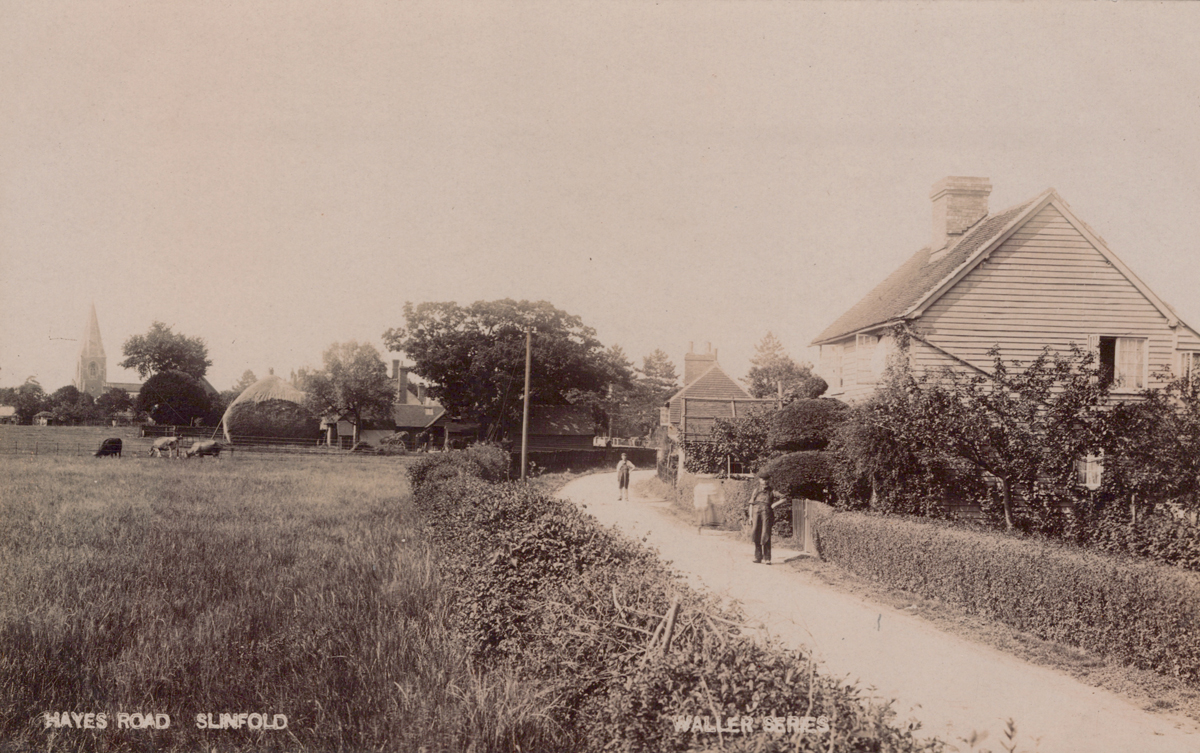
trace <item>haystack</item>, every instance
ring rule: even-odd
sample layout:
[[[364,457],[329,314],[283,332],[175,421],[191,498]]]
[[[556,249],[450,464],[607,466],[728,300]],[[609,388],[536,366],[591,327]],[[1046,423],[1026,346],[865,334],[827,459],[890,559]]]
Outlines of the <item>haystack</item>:
[[[306,394],[278,376],[270,375],[258,381],[240,394],[227,408],[222,419],[226,440],[232,442],[232,435],[243,436],[300,438],[315,437],[319,434],[319,421],[302,406]]]

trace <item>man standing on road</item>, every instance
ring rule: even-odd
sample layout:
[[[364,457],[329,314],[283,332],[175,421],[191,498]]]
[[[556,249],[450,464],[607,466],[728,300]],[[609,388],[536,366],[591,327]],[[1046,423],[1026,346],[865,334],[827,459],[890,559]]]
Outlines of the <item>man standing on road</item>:
[[[769,565],[771,560],[771,536],[774,519],[774,508],[777,504],[781,504],[783,500],[773,504],[774,493],[767,478],[760,478],[760,488],[751,497],[749,512],[752,524],[752,537],[755,547],[754,563],[764,563]]]
[[[628,500],[628,490],[630,479],[630,473],[635,467],[627,458],[626,453],[621,453],[621,459],[617,466],[617,470],[619,489],[619,500]]]

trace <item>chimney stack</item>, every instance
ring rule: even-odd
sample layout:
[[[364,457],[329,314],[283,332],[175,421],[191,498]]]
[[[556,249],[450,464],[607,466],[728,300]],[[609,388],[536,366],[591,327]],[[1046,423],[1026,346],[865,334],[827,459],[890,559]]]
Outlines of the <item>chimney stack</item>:
[[[400,404],[408,404],[408,369],[405,367],[399,367],[399,361],[393,361],[397,382],[397,402]]]
[[[935,182],[930,195],[932,202],[932,234],[931,251],[936,255],[938,251],[947,248],[957,242],[965,231],[988,215],[988,200],[992,187],[989,178],[950,176]]]
[[[685,356],[683,381],[685,386],[695,380],[716,362],[716,352],[711,350],[711,343],[706,343],[705,353],[693,353],[694,342],[689,342],[689,351]]]

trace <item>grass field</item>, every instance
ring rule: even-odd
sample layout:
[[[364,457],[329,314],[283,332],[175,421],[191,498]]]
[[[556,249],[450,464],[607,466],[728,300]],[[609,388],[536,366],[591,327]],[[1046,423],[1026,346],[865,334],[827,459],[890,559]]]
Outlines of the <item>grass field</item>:
[[[402,460],[391,458],[245,458],[232,462],[175,463],[52,456],[0,455],[0,740],[0,750],[395,750],[484,748],[506,713],[523,714],[521,699],[505,699],[505,678],[476,676],[446,625],[447,601],[411,510]],[[220,726],[223,714],[264,715],[228,718],[223,729],[200,729],[197,714]],[[138,715],[169,715],[169,727],[155,729]]]

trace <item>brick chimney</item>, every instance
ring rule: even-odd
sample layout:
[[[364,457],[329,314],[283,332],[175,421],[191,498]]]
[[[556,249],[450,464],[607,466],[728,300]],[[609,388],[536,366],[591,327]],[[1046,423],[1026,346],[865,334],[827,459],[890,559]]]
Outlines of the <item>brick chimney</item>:
[[[690,384],[716,362],[717,354],[711,348],[711,343],[706,343],[705,353],[694,353],[694,342],[689,342],[689,352],[685,355],[684,368],[684,385]]]
[[[393,361],[393,369],[397,384],[397,404],[407,404],[409,392],[408,389],[408,368],[399,366],[399,361]]]
[[[932,202],[932,235],[931,250],[934,254],[953,245],[961,238],[964,232],[988,214],[988,200],[992,187],[989,178],[950,176],[935,182],[930,195]]]

